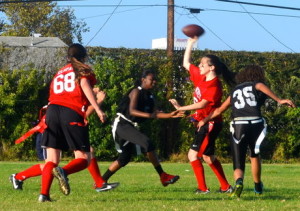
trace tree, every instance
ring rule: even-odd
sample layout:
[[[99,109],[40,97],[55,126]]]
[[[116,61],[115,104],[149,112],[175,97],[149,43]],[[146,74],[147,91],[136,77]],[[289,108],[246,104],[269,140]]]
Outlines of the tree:
[[[4,12],[6,16],[8,22],[5,23],[2,30],[2,36],[29,36],[33,33],[39,33],[43,36],[58,37],[62,40],[68,45],[72,43],[76,40],[80,43],[82,42],[82,33],[86,32],[89,30],[87,27],[85,22],[77,20],[74,14],[74,11],[70,8],[65,9],[59,8],[55,2],[25,2],[21,3],[16,3],[0,4],[0,11]]]

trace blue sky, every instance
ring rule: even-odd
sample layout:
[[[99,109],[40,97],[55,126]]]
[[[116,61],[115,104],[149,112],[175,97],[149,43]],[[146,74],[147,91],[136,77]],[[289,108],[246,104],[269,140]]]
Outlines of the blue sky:
[[[187,38],[181,31],[181,28],[188,24],[197,24],[202,26],[207,31],[200,39],[198,45],[199,49],[246,51],[257,51],[261,52],[272,51],[296,53],[300,53],[300,1],[292,0],[240,0],[240,1],[289,7],[299,8],[299,10],[292,10],[253,6],[249,5],[223,2],[212,0],[175,0],[175,37],[180,38]],[[73,1],[59,2],[58,5],[71,5],[78,20],[83,19],[90,28],[90,32],[83,34],[83,44],[90,46],[100,46],[112,48],[117,47],[150,49],[152,39],[167,37],[167,7],[158,5],[167,5],[168,0],[83,0],[81,1]],[[198,14],[191,14],[187,8],[194,8],[205,9]],[[249,13],[263,13],[261,14],[253,14],[249,15]],[[100,5],[113,5],[104,7]],[[124,6],[126,5],[137,5],[135,6]]]

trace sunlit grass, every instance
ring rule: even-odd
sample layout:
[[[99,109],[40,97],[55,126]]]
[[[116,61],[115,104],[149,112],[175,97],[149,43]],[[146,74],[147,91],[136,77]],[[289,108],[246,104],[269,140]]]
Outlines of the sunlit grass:
[[[40,187],[40,177],[31,178],[25,181],[23,187],[23,191],[19,191],[13,190],[8,178],[10,174],[15,173],[28,167],[34,164],[33,162],[1,162],[0,181],[0,210],[66,210],[70,211],[105,210],[300,210],[300,164],[263,164],[263,180],[265,188],[265,193],[261,196],[256,196],[253,191],[253,184],[248,164],[246,170],[245,187],[240,200],[230,198],[225,194],[221,194],[216,192],[219,188],[218,182],[215,176],[212,172],[209,167],[205,166],[207,184],[211,190],[211,194],[201,195],[194,194],[196,183],[193,173],[189,164],[185,163],[163,163],[163,168],[167,173],[180,175],[180,180],[175,184],[164,187],[160,183],[158,175],[152,167],[150,163],[131,163],[126,167],[121,170],[111,178],[110,182],[120,182],[121,184],[117,189],[109,192],[96,193],[92,188],[93,182],[87,170],[69,176],[71,188],[71,194],[65,197],[59,190],[57,182],[54,180],[51,191],[51,197],[54,201],[50,203],[37,203]],[[224,169],[229,181],[233,184],[232,173],[232,164],[224,164]],[[103,174],[109,163],[99,162]]]

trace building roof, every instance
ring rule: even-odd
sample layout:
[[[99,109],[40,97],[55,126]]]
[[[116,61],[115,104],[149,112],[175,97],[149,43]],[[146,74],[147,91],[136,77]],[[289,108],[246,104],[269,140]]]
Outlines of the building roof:
[[[56,37],[25,37],[5,36],[0,36],[0,44],[2,43],[7,46],[12,47],[41,47],[39,48],[46,47],[65,47],[67,46],[63,41]]]

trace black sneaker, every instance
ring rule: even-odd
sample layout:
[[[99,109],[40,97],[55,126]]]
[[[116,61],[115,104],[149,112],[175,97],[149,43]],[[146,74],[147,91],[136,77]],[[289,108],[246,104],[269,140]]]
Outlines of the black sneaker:
[[[50,197],[42,194],[40,194],[38,200],[38,202],[51,202],[51,201]]]
[[[61,192],[65,195],[69,195],[70,193],[70,187],[69,185],[67,176],[64,170],[60,167],[55,167],[57,168],[53,168],[53,172],[54,178],[55,176],[58,180]]]
[[[232,193],[231,193],[230,197],[236,197],[240,198],[241,194],[243,190],[243,184],[236,184],[234,188]]]
[[[195,192],[195,194],[206,194],[210,193],[210,190],[208,189],[204,191],[200,190],[201,189],[196,189]]]
[[[16,174],[11,174],[13,175],[10,175],[9,179],[12,184],[14,189],[17,190],[22,190],[23,181],[19,180],[18,180],[15,178]]]
[[[232,189],[234,188],[230,185],[228,189],[227,190],[223,190],[220,188],[218,192],[221,193],[232,193],[234,189]]]
[[[102,192],[112,190],[119,186],[119,183],[103,183],[102,187],[97,187],[94,189],[98,192]]]
[[[263,192],[263,183],[261,182],[259,183],[254,183],[255,187],[254,185],[254,190],[255,194],[261,195]]]

